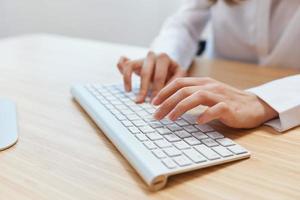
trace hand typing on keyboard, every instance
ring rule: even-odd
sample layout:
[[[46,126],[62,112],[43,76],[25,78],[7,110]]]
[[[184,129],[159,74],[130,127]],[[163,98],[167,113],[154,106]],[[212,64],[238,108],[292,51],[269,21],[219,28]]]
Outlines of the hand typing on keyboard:
[[[124,86],[126,91],[130,92],[132,87],[131,78],[133,72],[141,76],[141,81],[140,88],[135,100],[138,104],[144,102],[146,98],[151,85],[152,85],[151,98],[154,105],[161,105],[155,114],[155,119],[161,119],[168,115],[171,120],[175,120],[187,111],[200,105],[204,105],[210,107],[198,117],[197,123],[204,124],[216,119],[233,128],[251,128],[256,127],[269,120],[278,116],[278,113],[270,106],[255,95],[251,93],[239,90],[223,83],[217,81],[210,78],[178,78],[186,75],[186,71],[180,68],[177,63],[165,54],[157,55],[150,51],[145,59],[131,60],[125,57],[121,57],[118,64],[119,71],[123,74]]]
[[[209,78],[198,78],[179,78],[169,84],[161,90],[152,102],[155,105],[161,105],[155,113],[154,117],[159,120],[168,115],[171,120],[175,120],[189,110],[201,105],[210,106],[198,118],[198,123],[203,124],[216,119],[231,127],[238,128],[251,128],[256,127],[269,120],[278,116],[277,112],[254,94],[237,89],[225,84]]]
[[[167,82],[169,82],[177,77],[181,77],[186,76],[186,70],[179,67],[177,63],[173,60],[166,54],[158,54],[158,55],[153,52],[149,52],[145,59],[131,60],[125,57],[121,57],[117,65],[119,70],[123,76],[125,90],[130,93],[132,86],[131,81],[131,77],[133,72],[140,76],[141,80],[140,89],[136,99],[136,102],[140,103],[144,102],[151,85],[152,91],[151,99],[165,86]]]

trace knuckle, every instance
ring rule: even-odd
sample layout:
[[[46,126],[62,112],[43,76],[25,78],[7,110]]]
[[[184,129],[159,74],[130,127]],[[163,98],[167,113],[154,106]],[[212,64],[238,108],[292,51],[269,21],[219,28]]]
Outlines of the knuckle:
[[[127,62],[124,66],[123,64],[124,67],[122,68],[126,69],[130,69],[133,68],[134,62],[130,61],[131,62]]]
[[[164,80],[162,76],[157,76],[154,78],[155,82],[162,83],[160,82],[164,82]]]
[[[223,113],[224,112],[229,111],[229,107],[227,103],[223,102],[220,102],[219,105]]]
[[[179,90],[179,95],[183,96],[187,96],[191,93],[190,92],[189,88],[183,88]]]
[[[208,77],[204,77],[201,79],[205,82],[212,82],[214,80],[212,78]]]
[[[165,109],[168,109],[173,107],[173,102],[170,100],[166,101],[165,101],[163,106],[164,106]]]
[[[217,84],[219,83],[215,84],[214,85],[213,87],[215,91],[220,93],[221,91],[221,94],[224,90],[224,86],[221,84]]]
[[[184,107],[185,107],[183,103],[181,102],[177,104],[174,110],[177,112],[175,113],[179,113],[184,112]]]
[[[165,78],[166,79],[164,74],[160,73],[155,73],[154,80],[154,82],[159,82],[160,83],[165,82]]]
[[[183,83],[183,78],[176,78],[174,81],[175,86],[181,86]]]
[[[197,91],[196,94],[197,98],[199,98],[203,99],[207,98],[208,94],[206,91],[200,90],[201,91]]]

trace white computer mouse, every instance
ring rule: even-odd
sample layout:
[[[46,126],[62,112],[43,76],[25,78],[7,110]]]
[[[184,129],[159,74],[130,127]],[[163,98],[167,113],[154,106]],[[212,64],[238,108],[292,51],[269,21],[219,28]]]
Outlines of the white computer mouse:
[[[0,151],[8,148],[12,146],[17,143],[18,137],[18,131],[17,120],[16,107],[15,103],[7,99],[0,99]]]

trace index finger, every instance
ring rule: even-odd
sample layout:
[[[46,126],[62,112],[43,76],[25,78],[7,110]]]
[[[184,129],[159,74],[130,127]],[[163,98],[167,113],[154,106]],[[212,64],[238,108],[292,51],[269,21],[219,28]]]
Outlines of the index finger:
[[[141,79],[140,90],[136,100],[137,103],[143,103],[147,95],[148,89],[150,85],[151,78],[153,73],[153,71],[155,64],[155,55],[153,52],[149,52],[143,66],[141,73]]]
[[[157,95],[153,100],[153,104],[155,105],[159,105],[178,90],[184,87],[199,85],[201,85],[200,83],[204,82],[203,81],[201,78],[195,77],[192,77],[188,78],[179,78],[173,81],[163,88]]]

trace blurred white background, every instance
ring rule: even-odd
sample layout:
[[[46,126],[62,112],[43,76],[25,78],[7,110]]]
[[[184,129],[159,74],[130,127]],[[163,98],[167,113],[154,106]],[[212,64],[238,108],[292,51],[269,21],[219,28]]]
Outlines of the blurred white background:
[[[87,38],[135,45],[148,46],[153,39],[158,33],[161,26],[166,17],[175,12],[181,4],[182,0],[0,0],[0,37],[4,37],[23,34],[34,33],[53,33],[71,36]]]

